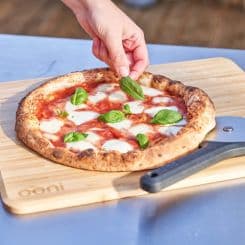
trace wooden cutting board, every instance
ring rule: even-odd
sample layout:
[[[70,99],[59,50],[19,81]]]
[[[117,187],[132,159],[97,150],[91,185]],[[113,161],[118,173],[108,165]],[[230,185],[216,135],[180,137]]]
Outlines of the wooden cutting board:
[[[0,187],[2,200],[7,208],[12,212],[20,214],[56,209],[134,196],[147,194],[139,188],[139,179],[143,172],[125,173],[126,172],[112,173],[94,172],[75,169],[56,164],[41,157],[25,147],[16,139],[14,129],[16,108],[19,100],[29,91],[41,83],[45,79],[32,79],[34,80],[0,83],[0,164],[1,176]],[[217,115],[222,115],[245,116],[245,73],[235,64],[230,60],[222,58],[209,59],[192,61],[160,65],[151,66],[149,70],[155,73],[167,75],[173,79],[177,79],[183,81],[187,84],[197,86],[205,90],[213,100],[217,109]],[[223,161],[170,187],[165,190],[170,190],[221,181],[245,177],[245,157],[239,157]]]

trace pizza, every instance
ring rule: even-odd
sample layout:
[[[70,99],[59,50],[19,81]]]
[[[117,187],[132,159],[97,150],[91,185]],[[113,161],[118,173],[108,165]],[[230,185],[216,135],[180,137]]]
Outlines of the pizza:
[[[203,140],[208,132],[215,127],[215,111],[213,103],[205,92],[198,88],[187,86],[178,81],[174,81],[162,75],[155,75],[145,71],[136,82],[128,77],[120,78],[112,71],[106,68],[76,72],[50,79],[32,91],[20,102],[16,115],[16,129],[17,137],[28,147],[50,160],[72,167],[90,170],[109,171],[135,171],[156,168],[176,159],[196,149]]]

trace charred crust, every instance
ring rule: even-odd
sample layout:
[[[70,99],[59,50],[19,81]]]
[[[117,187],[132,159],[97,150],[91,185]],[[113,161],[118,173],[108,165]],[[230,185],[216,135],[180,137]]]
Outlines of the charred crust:
[[[92,149],[89,149],[82,151],[78,153],[77,154],[77,155],[79,159],[88,158],[94,155],[94,150]]]
[[[139,80],[150,79],[150,85],[155,88],[165,90],[175,96],[182,98],[187,107],[187,116],[188,122],[186,126],[180,130],[176,136],[162,139],[156,142],[151,142],[151,144],[146,150],[137,150],[122,154],[118,152],[106,152],[101,150],[95,151],[91,149],[77,153],[71,151],[65,148],[55,148],[47,139],[43,137],[39,129],[39,122],[36,116],[37,104],[40,99],[44,99],[51,93],[58,90],[61,86],[68,87],[81,83],[81,78],[85,81],[90,81],[95,78],[98,81],[119,82],[119,78],[114,72],[107,68],[100,68],[98,69],[88,70],[80,72],[75,72],[48,80],[37,88],[26,95],[19,104],[16,114],[16,123],[15,128],[17,136],[23,143],[46,158],[71,167],[93,170],[106,171],[135,171],[155,168],[163,165],[197,148],[200,143],[208,132],[215,126],[215,111],[213,103],[204,91],[195,87],[187,86],[178,81],[174,81],[164,76],[158,75],[154,75],[148,72],[142,74]]]
[[[130,152],[122,154],[122,160],[125,162],[131,162],[135,160],[138,156],[138,152],[134,151]]]
[[[62,159],[64,154],[64,152],[60,149],[54,149],[52,154],[54,158],[58,159]]]

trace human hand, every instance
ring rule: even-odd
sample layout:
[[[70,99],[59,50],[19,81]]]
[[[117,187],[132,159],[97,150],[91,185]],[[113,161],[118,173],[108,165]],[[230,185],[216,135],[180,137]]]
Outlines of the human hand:
[[[148,55],[143,32],[133,21],[109,0],[62,0],[74,13],[79,23],[90,36],[93,40],[93,54],[98,58],[106,63],[121,76],[128,76],[128,75],[134,79],[138,78],[148,65]]]

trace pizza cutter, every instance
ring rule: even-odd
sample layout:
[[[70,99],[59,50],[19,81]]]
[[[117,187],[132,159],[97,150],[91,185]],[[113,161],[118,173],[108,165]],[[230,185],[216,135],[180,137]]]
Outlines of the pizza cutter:
[[[141,188],[148,192],[155,193],[183,179],[208,167],[220,161],[228,158],[241,156],[245,155],[245,118],[239,117],[223,116],[216,118],[216,128],[208,134],[204,142],[200,145],[198,149],[184,157],[149,172],[140,178],[140,182]]]

